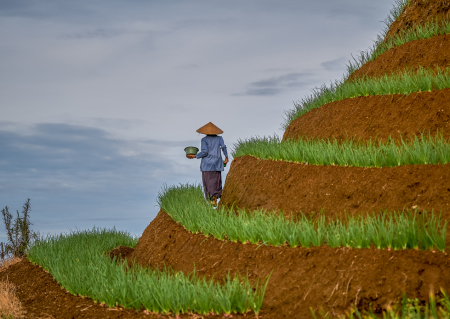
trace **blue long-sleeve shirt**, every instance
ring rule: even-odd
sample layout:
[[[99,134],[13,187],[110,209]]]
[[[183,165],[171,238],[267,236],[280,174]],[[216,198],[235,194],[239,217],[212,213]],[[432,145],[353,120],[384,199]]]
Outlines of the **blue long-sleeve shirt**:
[[[201,139],[201,151],[196,154],[196,158],[202,158],[200,168],[201,171],[224,171],[223,160],[221,154],[221,149],[225,156],[228,157],[227,150],[226,146],[222,137],[215,135],[208,135]]]

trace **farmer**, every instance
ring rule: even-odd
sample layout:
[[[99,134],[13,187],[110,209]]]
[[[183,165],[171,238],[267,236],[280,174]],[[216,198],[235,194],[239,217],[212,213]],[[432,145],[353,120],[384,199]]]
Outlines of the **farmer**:
[[[216,135],[224,132],[212,123],[210,122],[199,129],[196,132],[207,135],[201,139],[201,151],[194,155],[187,155],[187,157],[191,159],[196,158],[201,160],[200,170],[202,171],[202,177],[204,192],[207,199],[212,201],[212,205],[217,206],[217,199],[221,197],[222,191],[222,182],[221,173],[224,169],[224,164],[228,163],[228,155],[226,146],[222,137]],[[225,156],[225,161],[223,161],[221,154],[221,149]]]

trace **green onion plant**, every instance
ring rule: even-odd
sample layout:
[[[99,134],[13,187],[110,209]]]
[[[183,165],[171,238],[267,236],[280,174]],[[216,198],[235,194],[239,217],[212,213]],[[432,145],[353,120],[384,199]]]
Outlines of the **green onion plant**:
[[[412,93],[450,88],[450,71],[448,67],[444,71],[437,67],[436,70],[430,69],[420,68],[416,71],[408,69],[392,74],[379,77],[364,77],[349,81],[337,80],[329,86],[323,85],[322,87],[313,89],[312,94],[294,105],[294,109],[285,112],[285,121],[282,125],[282,129],[287,129],[290,123],[297,118],[313,109],[328,103],[361,96],[400,94],[408,95]]]
[[[359,56],[348,62],[347,69],[348,74],[350,75],[365,64],[365,63],[373,61],[379,56],[392,48],[400,46],[408,42],[417,40],[428,39],[434,36],[450,34],[450,20],[445,20],[441,22],[436,20],[424,24],[420,24],[411,29],[409,29],[385,40],[383,37],[379,37],[374,46],[366,51],[361,51]]]
[[[204,199],[200,185],[182,185],[169,187],[165,186],[158,196],[158,202],[161,208],[175,220],[191,232],[196,233],[200,232],[206,236],[212,236],[217,239],[235,242],[281,246],[288,245],[293,248],[299,246],[306,247],[326,245],[333,247],[367,248],[374,247],[381,249],[431,249],[436,248],[442,251],[445,249],[446,227],[446,222],[442,223],[440,216],[436,216],[425,212],[421,214],[410,211],[389,213],[385,212],[365,216],[351,217],[345,214],[342,219],[327,222],[323,214],[318,218],[313,219],[304,215],[292,216],[287,219],[283,213],[277,214],[259,210],[250,212],[239,208],[237,213],[231,208],[220,207],[215,210]]]
[[[285,130],[292,121],[314,108],[318,108],[322,105],[334,101],[329,99],[329,95],[336,91],[342,86],[347,83],[351,74],[368,62],[373,61],[379,56],[392,48],[400,46],[408,42],[416,40],[427,39],[437,35],[443,35],[450,34],[450,20],[432,21],[417,25],[413,28],[404,31],[392,37],[386,38],[388,30],[393,23],[410,3],[410,0],[396,0],[388,16],[384,21],[384,27],[381,33],[377,37],[372,46],[367,51],[360,51],[359,55],[355,57],[352,56],[352,60],[348,61],[346,72],[342,78],[331,83],[330,86],[324,85],[314,88],[311,95],[294,103],[294,109],[285,111],[284,121],[281,126]],[[412,92],[420,91],[420,89],[416,89]],[[374,94],[385,94],[380,92]],[[398,94],[403,92],[394,92]]]
[[[146,268],[133,264],[129,269],[126,262],[122,262],[114,258],[112,262],[107,252],[120,245],[131,247],[135,247],[137,240],[126,233],[115,230],[95,229],[89,231],[78,231],[56,236],[49,236],[34,243],[27,252],[27,256],[30,261],[40,265],[51,274],[58,283],[71,293],[89,297],[96,301],[111,307],[120,306],[127,308],[144,309],[148,311],[166,314],[172,313],[176,314],[194,312],[202,314],[213,313],[224,313],[229,314],[233,312],[245,313],[251,310],[259,313],[268,280],[252,285],[246,277],[228,275],[223,284],[197,277],[195,273],[188,275],[166,268],[162,270]]]
[[[232,152],[233,158],[248,155],[263,159],[278,160],[316,165],[333,165],[359,167],[392,167],[410,164],[445,164],[450,163],[450,145],[439,132],[433,137],[430,133],[426,134],[422,133],[420,137],[416,136],[408,142],[401,139],[399,144],[391,137],[386,143],[378,142],[359,142],[352,139],[342,141],[313,139],[307,140],[302,139],[281,141],[278,136],[268,137],[255,137],[237,141]]]

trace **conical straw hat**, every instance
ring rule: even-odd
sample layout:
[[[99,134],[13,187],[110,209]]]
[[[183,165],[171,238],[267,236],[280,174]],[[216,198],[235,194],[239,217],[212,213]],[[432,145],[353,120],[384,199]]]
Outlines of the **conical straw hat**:
[[[197,132],[203,134],[215,135],[216,134],[221,134],[224,132],[210,121],[209,123],[198,129]]]

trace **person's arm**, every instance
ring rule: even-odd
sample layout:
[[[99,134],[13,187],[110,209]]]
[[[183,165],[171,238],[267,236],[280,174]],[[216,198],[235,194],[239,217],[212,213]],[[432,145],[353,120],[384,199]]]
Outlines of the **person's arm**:
[[[197,159],[205,157],[208,155],[208,150],[207,146],[206,141],[205,142],[203,138],[201,141],[201,151],[197,153],[196,157]]]
[[[224,163],[228,163],[228,159],[227,148],[222,137],[220,137],[219,144],[225,157],[225,159]]]

